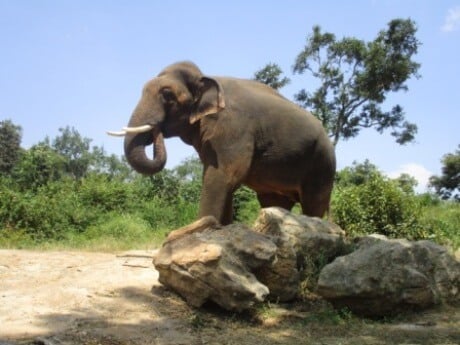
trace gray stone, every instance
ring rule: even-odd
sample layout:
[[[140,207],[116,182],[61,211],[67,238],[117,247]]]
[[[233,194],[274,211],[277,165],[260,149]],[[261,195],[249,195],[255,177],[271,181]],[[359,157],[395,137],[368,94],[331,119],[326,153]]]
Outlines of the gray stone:
[[[190,305],[198,307],[208,301],[213,301],[225,309],[240,311],[249,308],[258,302],[264,301],[269,292],[268,288],[257,279],[253,272],[274,261],[277,247],[268,237],[253,231],[243,225],[234,224],[224,227],[212,226],[204,229],[199,220],[197,224],[201,227],[200,232],[193,231],[194,225],[186,227],[187,231],[180,229],[174,233],[181,236],[172,235],[159,251],[154,260],[154,264],[159,273],[159,281],[172,289],[185,298]]]
[[[300,280],[307,281],[316,281],[320,267],[331,261],[339,255],[346,253],[348,247],[345,238],[345,232],[338,226],[328,221],[303,215],[297,215],[280,208],[273,207],[262,209],[254,225],[254,230],[263,234],[270,235],[278,247],[277,258],[270,266],[265,266],[256,274],[259,280],[269,287],[271,300],[288,301],[296,297],[299,291]]]
[[[357,250],[348,255],[339,257],[330,264],[326,265],[321,272],[318,280],[317,291],[321,296],[330,301],[338,308],[346,307],[356,313],[368,316],[381,316],[390,315],[409,308],[424,308],[444,302],[457,302],[460,297],[460,262],[450,255],[447,249],[430,241],[423,241],[411,242],[407,240],[390,240],[380,235],[363,237],[357,244]]]

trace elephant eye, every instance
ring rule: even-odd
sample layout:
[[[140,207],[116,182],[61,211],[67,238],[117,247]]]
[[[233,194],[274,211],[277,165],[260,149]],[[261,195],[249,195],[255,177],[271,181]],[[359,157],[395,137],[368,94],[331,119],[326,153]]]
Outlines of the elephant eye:
[[[164,88],[161,93],[163,100],[166,103],[171,103],[176,102],[176,96],[174,92],[169,88]]]

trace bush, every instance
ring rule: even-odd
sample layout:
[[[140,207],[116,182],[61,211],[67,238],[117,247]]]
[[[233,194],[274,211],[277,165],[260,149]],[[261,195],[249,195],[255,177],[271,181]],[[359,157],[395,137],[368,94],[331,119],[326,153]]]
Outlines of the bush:
[[[176,229],[192,222],[196,219],[198,212],[198,204],[186,202],[187,201],[177,200],[173,205],[160,198],[153,198],[152,200],[146,201],[142,204],[138,215],[148,222],[153,229],[157,230],[161,230],[165,229],[172,230]]]
[[[425,205],[422,209],[420,220],[424,228],[429,233],[428,237],[433,240],[439,243],[452,246],[455,249],[460,247],[460,233],[459,229],[460,219],[460,205],[458,202],[450,201],[445,201],[439,202],[439,200],[435,204]]]
[[[96,208],[101,213],[115,211],[125,212],[135,208],[137,203],[139,202],[139,198],[136,194],[132,187],[132,185],[119,180],[113,179],[105,175],[90,175],[89,177],[82,179],[78,192],[78,196],[82,204],[87,208]]]
[[[243,186],[238,189],[234,194],[233,201],[233,217],[235,222],[242,222],[248,224],[252,224],[255,220],[257,218],[260,207],[259,203],[256,196],[256,193],[247,187]]]
[[[411,239],[417,239],[427,237],[426,232],[422,229],[419,218],[420,212],[420,206],[414,196],[404,193],[402,189],[398,187],[397,183],[387,179],[378,173],[374,173],[367,182],[360,185],[350,185],[342,188],[338,187],[333,194],[332,203],[333,219],[338,224],[348,233],[354,236],[373,233],[379,233],[391,237],[405,237]]]
[[[90,240],[93,240],[101,238],[110,238],[122,241],[132,242],[147,237],[148,233],[151,232],[151,228],[148,223],[148,222],[138,216],[130,214],[108,213],[94,225],[89,226],[85,233],[85,237]]]
[[[0,217],[3,227],[12,230],[22,231],[30,235],[34,240],[38,241],[50,239],[54,239],[58,240],[66,237],[68,232],[80,232],[87,228],[98,216],[96,209],[82,205],[76,190],[76,185],[73,181],[67,180],[62,180],[39,187],[36,192],[30,191],[20,192],[13,189],[4,189],[1,191],[0,204]]]

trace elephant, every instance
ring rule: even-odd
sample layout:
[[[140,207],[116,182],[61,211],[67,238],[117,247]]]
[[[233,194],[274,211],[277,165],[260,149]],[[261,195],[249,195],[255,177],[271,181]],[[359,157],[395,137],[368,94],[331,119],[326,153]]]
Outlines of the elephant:
[[[287,99],[271,87],[257,81],[226,77],[205,76],[193,62],[179,62],[169,66],[145,84],[141,97],[131,116],[128,125],[119,132],[107,132],[112,135],[124,136],[124,150],[127,161],[137,172],[148,175],[155,174],[164,168],[166,160],[165,138],[177,136],[184,142],[194,147],[203,165],[202,187],[198,217],[214,216],[223,226],[233,221],[233,193],[243,184],[255,191],[261,207],[277,206],[289,210],[297,203],[301,204],[302,214],[314,217],[322,217],[328,212],[336,167],[335,150],[321,122],[310,113]],[[153,159],[146,156],[145,148],[153,143]]]

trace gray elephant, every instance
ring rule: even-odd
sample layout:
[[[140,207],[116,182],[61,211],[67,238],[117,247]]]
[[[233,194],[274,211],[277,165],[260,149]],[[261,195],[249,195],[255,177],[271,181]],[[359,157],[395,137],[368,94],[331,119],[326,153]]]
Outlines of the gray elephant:
[[[197,66],[189,62],[180,62],[168,67],[145,85],[141,98],[130,119],[128,126],[122,132],[109,132],[109,134],[125,136],[124,148],[127,161],[138,172],[149,175],[162,170],[166,161],[166,152],[163,138],[178,136],[186,143],[193,146],[197,152],[203,165],[203,180],[199,216],[213,216],[222,224],[232,223],[232,197],[236,189],[244,184],[254,190],[262,207],[278,206],[290,210],[296,202],[300,202],[304,214],[321,217],[328,211],[336,164],[334,149],[320,121],[306,111],[286,99],[270,87],[255,81],[224,77],[210,77],[203,75]],[[153,160],[146,156],[145,147],[153,143]]]

